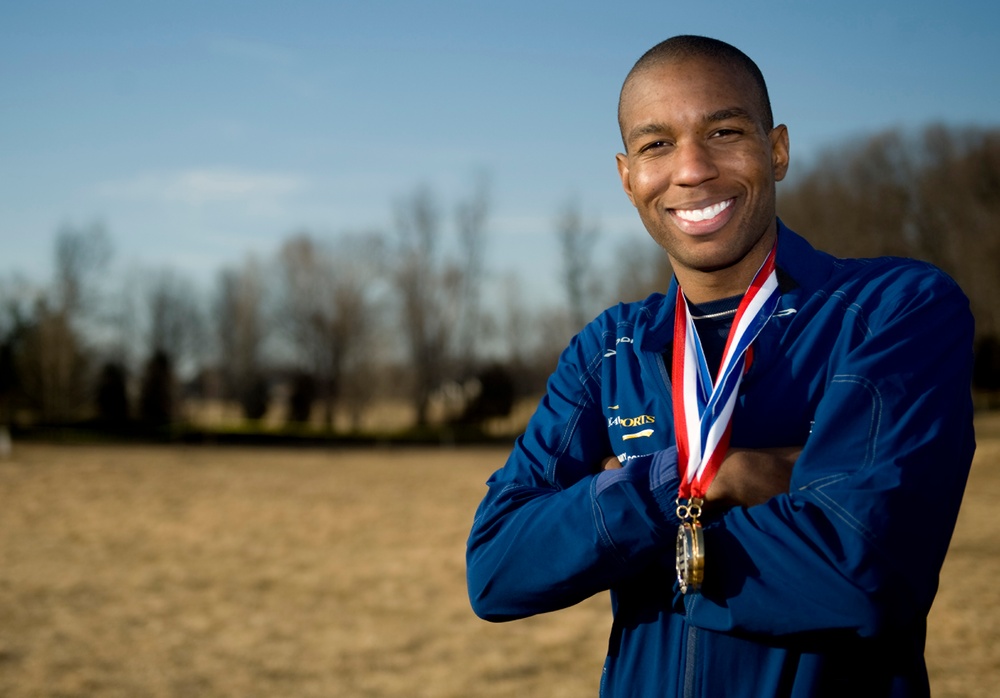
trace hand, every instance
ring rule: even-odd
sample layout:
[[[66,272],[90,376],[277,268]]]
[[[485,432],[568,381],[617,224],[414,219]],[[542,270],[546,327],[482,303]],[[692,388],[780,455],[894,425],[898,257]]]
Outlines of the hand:
[[[730,449],[706,494],[706,506],[726,508],[736,506],[751,506],[762,503],[778,494],[788,492],[792,469],[801,451],[801,446],[766,449]]]

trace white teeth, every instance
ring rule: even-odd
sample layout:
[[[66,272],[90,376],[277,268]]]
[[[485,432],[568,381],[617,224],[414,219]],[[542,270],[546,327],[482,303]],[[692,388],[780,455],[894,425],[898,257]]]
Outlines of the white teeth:
[[[718,215],[732,203],[732,199],[730,199],[702,209],[693,210],[675,209],[676,215],[681,219],[692,222],[698,222],[711,219]]]

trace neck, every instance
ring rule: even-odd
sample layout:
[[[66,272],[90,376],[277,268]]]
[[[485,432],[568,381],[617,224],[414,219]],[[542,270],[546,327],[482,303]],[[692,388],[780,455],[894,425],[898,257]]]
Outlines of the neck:
[[[772,230],[762,236],[746,255],[732,265],[720,269],[708,270],[685,268],[680,265],[674,264],[675,275],[688,301],[696,304],[700,304],[735,296],[742,296],[747,290],[755,275],[770,252],[776,237],[776,230]]]

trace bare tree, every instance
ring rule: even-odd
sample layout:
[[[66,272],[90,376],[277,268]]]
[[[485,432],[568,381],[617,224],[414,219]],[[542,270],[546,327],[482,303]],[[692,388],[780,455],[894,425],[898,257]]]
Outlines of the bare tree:
[[[908,237],[908,222],[912,221],[915,204],[914,178],[915,162],[909,145],[898,131],[889,131],[873,136],[853,147],[827,150],[820,158],[815,166],[799,178],[795,186],[781,192],[779,212],[783,218],[806,231],[817,246],[844,256],[866,257],[907,254],[910,248]]]
[[[300,368],[313,377],[317,395],[324,405],[324,421],[328,429],[333,428],[336,409],[346,390],[350,393],[356,409],[351,412],[360,420],[360,407],[371,396],[371,345],[368,341],[374,326],[375,315],[371,312],[373,288],[372,282],[376,275],[380,241],[375,234],[340,237],[336,246],[322,246],[306,233],[301,233],[286,241],[280,252],[281,284],[279,308]]]
[[[132,404],[135,400],[137,387],[133,378],[141,373],[141,363],[149,356],[149,349],[143,345],[147,338],[144,325],[146,318],[148,289],[149,284],[148,271],[131,267],[120,277],[114,280],[113,285],[101,298],[97,325],[91,328],[90,338],[100,359],[101,365],[97,388],[99,402],[104,399],[100,395],[102,390],[107,390],[106,380],[117,380],[116,372],[123,376],[127,403]],[[127,416],[133,416],[130,409]]]
[[[111,245],[102,226],[95,224],[88,228],[62,227],[57,233],[54,248],[54,276],[51,294],[38,294],[28,321],[21,325],[20,349],[15,360],[20,385],[29,401],[46,421],[63,421],[80,418],[85,415],[90,397],[92,358],[85,343],[87,326],[93,329],[95,316],[97,291],[111,255]]]
[[[34,292],[26,281],[20,278],[0,279],[0,425],[11,425],[13,421],[14,409],[23,393],[20,359],[23,355],[24,342],[31,326],[31,317],[30,299]]]
[[[576,331],[581,329],[590,318],[594,306],[593,302],[599,291],[600,282],[592,261],[594,248],[599,234],[598,224],[585,218],[578,201],[572,200],[565,206],[556,219],[556,231],[561,255],[563,284],[567,297],[570,322]]]
[[[218,364],[226,396],[239,402],[247,418],[258,419],[264,415],[268,400],[268,387],[262,365],[262,351],[267,325],[264,316],[264,289],[262,268],[253,257],[248,257],[240,268],[225,268],[219,272],[213,307],[219,359]]]
[[[398,202],[395,207],[397,235],[395,257],[394,280],[401,303],[401,327],[413,382],[411,397],[419,427],[428,423],[430,401],[434,390],[444,382],[453,360],[452,340],[455,326],[461,313],[461,292],[464,282],[460,267],[446,260],[440,250],[443,232],[438,205],[429,189],[419,187],[412,195]]]
[[[148,423],[155,424],[171,420],[176,416],[179,405],[177,381],[181,375],[193,375],[206,358],[205,323],[199,297],[192,282],[171,270],[163,270],[149,274],[145,292],[146,316],[146,342],[149,354],[144,367],[140,398],[140,412]]]
[[[486,229],[489,213],[489,183],[485,173],[480,173],[475,179],[474,188],[469,197],[458,204],[455,217],[459,252],[459,265],[461,273],[460,307],[458,320],[457,355],[463,372],[467,373],[473,370],[479,351],[479,341],[485,328],[481,298],[484,273],[487,236]]]
[[[970,296],[979,336],[1000,339],[1000,306],[996,302],[1000,289],[1000,158],[1000,129],[958,129],[932,126],[921,135],[922,166],[917,184],[918,209],[913,224],[916,255],[933,261],[954,276]]]
[[[913,136],[895,130],[876,134],[854,147],[829,152],[793,184],[781,191],[779,213],[790,226],[801,229],[819,247],[844,256],[904,255],[931,261],[955,277],[970,296],[979,336],[1000,334],[1000,311],[994,299],[1000,294],[1000,156],[1000,129],[957,129],[937,125]]]
[[[531,349],[529,344],[532,333],[531,315],[529,311],[530,305],[525,298],[521,279],[515,274],[510,273],[503,278],[501,286],[502,311],[500,317],[500,334],[503,339],[502,350],[509,363],[514,366],[526,365],[530,361]]]
[[[616,279],[616,294],[612,302],[625,301],[636,301],[644,299],[654,292],[665,293],[671,280],[672,271],[667,253],[648,239],[639,245],[630,240],[620,244],[614,257],[615,261],[614,268],[610,270],[610,277]]]
[[[282,287],[278,313],[282,324],[286,329],[299,364],[319,387],[319,392],[325,406],[325,424],[332,427],[335,390],[333,368],[337,363],[339,349],[331,345],[330,331],[329,286],[332,270],[317,244],[308,233],[302,232],[284,242],[279,255]]]
[[[541,394],[544,390],[546,380],[556,365],[559,355],[573,331],[569,326],[566,314],[562,309],[542,308],[527,302],[524,296],[523,285],[515,275],[509,275],[503,280],[502,291],[503,306],[500,321],[501,335],[504,339],[503,349],[512,372],[517,397]]]
[[[55,308],[73,318],[79,313],[91,310],[96,300],[96,288],[108,266],[112,256],[111,242],[103,225],[95,223],[85,228],[77,228],[66,224],[57,233],[55,244]]]
[[[30,404],[36,408],[43,421],[63,422],[80,417],[87,404],[90,363],[80,343],[79,336],[72,327],[67,313],[50,308],[46,299],[40,298],[35,305],[30,323],[26,329],[17,360],[19,379]]]
[[[169,269],[149,273],[146,292],[147,320],[146,330],[148,347],[151,355],[162,351],[174,362],[175,366],[192,368],[205,357],[205,324],[199,296],[192,281]]]
[[[378,340],[383,331],[384,299],[387,290],[384,275],[385,242],[381,233],[370,231],[365,233],[343,235],[338,238],[332,251],[334,271],[333,304],[338,319],[336,337],[342,348],[340,353],[341,365],[339,382],[342,390],[341,396],[349,396],[350,406],[349,417],[352,428],[360,429],[364,410],[383,387],[380,377],[380,366],[386,358]]]

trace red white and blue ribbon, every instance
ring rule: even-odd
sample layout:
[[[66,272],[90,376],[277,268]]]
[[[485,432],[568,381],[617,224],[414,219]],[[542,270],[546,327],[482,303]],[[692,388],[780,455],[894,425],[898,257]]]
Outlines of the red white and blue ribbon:
[[[748,350],[775,310],[780,296],[775,268],[776,245],[759,269],[739,305],[731,326],[717,376],[713,380],[682,289],[678,288],[675,320],[672,371],[672,391],[680,480],[679,499],[703,499],[727,452],[738,389],[746,368]]]

